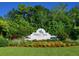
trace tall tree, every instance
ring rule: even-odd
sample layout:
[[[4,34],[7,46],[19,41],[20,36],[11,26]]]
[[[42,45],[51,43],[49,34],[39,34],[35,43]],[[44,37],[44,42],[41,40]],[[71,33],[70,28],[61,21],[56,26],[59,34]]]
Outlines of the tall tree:
[[[74,40],[78,39],[79,35],[79,6],[76,6],[74,7],[70,10],[69,11],[68,15],[70,16],[73,21],[74,28],[72,29],[70,35],[71,39],[75,39]]]
[[[62,36],[64,38],[68,38],[70,36],[68,35],[73,27],[72,25],[72,21],[70,17],[67,15],[66,6],[67,5],[61,5],[59,6],[58,6],[52,9],[51,13],[52,13],[50,21],[49,20],[48,25],[50,33],[53,32],[51,33],[55,34],[59,36]]]

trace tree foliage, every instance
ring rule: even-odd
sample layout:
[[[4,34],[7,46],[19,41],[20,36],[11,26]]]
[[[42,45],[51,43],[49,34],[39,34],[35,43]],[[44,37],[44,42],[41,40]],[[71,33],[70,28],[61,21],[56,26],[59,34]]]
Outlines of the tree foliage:
[[[68,10],[67,9],[67,5],[65,4],[61,4],[57,6],[53,7],[50,11],[49,9],[44,7],[40,5],[37,5],[33,7],[31,6],[27,6],[23,4],[19,4],[17,9],[14,8],[10,11],[8,13],[5,19],[7,20],[0,20],[0,30],[2,31],[0,32],[5,31],[1,29],[2,28],[6,30],[5,32],[6,32],[8,36],[16,35],[17,36],[25,36],[30,34],[34,31],[39,28],[43,28],[48,32],[53,35],[53,34],[58,36],[58,38],[60,38],[62,40],[67,39],[65,38],[77,39],[76,35],[77,37],[79,34],[77,30],[79,30],[78,28],[79,24],[79,10],[78,12],[79,8],[77,7],[73,7],[72,9]],[[1,17],[0,19],[2,19]],[[78,29],[75,29],[76,28]]]

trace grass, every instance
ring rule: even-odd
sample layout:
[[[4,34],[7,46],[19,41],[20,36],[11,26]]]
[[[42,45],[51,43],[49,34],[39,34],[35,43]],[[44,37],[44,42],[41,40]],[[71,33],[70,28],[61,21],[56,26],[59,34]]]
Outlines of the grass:
[[[75,46],[77,47],[61,47],[47,48],[34,48],[28,47],[30,48],[24,47],[0,47],[0,56],[79,56],[79,46]]]

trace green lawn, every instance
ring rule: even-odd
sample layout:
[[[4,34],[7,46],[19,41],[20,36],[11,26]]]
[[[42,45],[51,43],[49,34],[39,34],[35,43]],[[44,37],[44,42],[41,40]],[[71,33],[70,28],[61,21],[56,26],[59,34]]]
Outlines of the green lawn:
[[[62,47],[48,48],[34,48],[20,47],[0,47],[0,56],[65,56],[63,55],[67,56],[71,56],[69,55],[74,56],[79,56],[79,47]]]

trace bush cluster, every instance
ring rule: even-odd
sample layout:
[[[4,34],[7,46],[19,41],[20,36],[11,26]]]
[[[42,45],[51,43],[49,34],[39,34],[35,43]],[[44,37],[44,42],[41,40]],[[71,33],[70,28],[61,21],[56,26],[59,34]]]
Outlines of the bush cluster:
[[[9,40],[8,46],[12,46],[21,47],[65,47],[76,46],[78,44],[75,42],[70,42],[72,43],[68,42],[56,41],[46,41],[48,40],[41,41],[43,40],[39,41],[35,41],[23,40]]]
[[[8,46],[8,40],[6,39],[1,35],[0,38],[0,47],[3,47]]]
[[[79,42],[78,41],[76,42],[63,41],[59,41],[45,40],[35,40],[31,41],[22,39],[18,39],[12,40],[5,38],[1,35],[0,38],[0,47],[6,47],[4,46],[13,47],[66,47],[75,46],[79,45]]]

